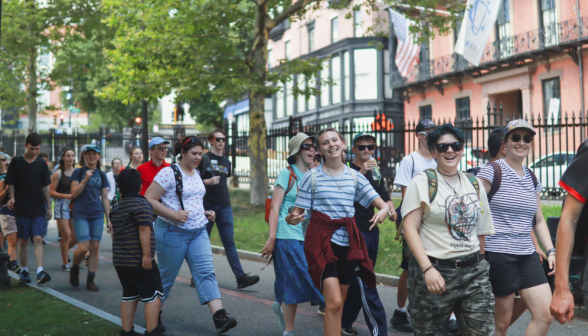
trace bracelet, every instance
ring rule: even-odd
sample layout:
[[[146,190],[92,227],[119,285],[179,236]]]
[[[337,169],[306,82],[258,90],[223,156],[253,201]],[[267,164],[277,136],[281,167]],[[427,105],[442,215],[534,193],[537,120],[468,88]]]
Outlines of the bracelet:
[[[434,265],[430,265],[430,266],[426,268],[423,272],[423,276],[428,270],[429,272],[429,270],[434,268]]]
[[[391,209],[387,208],[388,215],[389,217],[394,215],[393,214],[390,210]]]
[[[556,249],[554,248],[550,248],[552,249],[547,250],[546,254],[547,254],[548,257],[551,253],[555,254],[556,253]]]

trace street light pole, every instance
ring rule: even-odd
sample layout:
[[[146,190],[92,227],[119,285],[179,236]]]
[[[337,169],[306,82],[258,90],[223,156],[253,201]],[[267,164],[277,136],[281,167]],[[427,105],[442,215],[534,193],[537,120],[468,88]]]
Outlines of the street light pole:
[[[147,100],[144,99],[142,102],[142,137],[141,146],[143,153],[144,158],[144,162],[147,162],[149,157],[148,152],[148,143],[149,139],[148,124],[148,107]]]

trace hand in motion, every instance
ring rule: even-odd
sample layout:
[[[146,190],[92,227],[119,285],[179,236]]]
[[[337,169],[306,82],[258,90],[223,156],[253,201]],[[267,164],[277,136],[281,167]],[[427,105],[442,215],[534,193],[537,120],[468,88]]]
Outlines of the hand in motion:
[[[374,160],[369,160],[365,162],[364,163],[362,168],[361,166],[360,173],[364,175],[365,175],[369,169],[370,170],[377,166],[376,161]]]
[[[369,222],[372,223],[373,223],[370,227],[369,229],[370,231],[380,223],[382,223],[385,219],[387,216],[387,209],[383,208],[385,209],[382,209],[375,214]]]
[[[553,253],[549,255],[547,259],[548,261],[550,271],[551,270],[548,274],[550,276],[554,274],[555,274],[556,264],[556,262],[555,253]]]
[[[395,222],[397,220],[398,216],[398,215],[395,209],[392,206],[391,213],[393,214],[388,217],[390,221],[391,221]]]
[[[88,170],[86,171],[86,175],[84,179],[84,180],[89,181],[93,175],[94,171],[92,170]]]
[[[574,298],[569,288],[565,288],[561,289],[556,286],[550,306],[551,315],[561,324],[565,324],[567,322],[571,323],[574,317]]]
[[[428,270],[424,275],[426,283],[428,289],[431,293],[440,295],[446,292],[445,286],[445,282],[441,274],[434,268]]]
[[[274,248],[274,240],[270,238],[269,237],[265,245],[261,251],[261,255],[267,259],[272,256],[272,255]]]
[[[303,219],[304,221],[305,215],[304,213],[298,215],[291,213],[285,217],[286,224],[287,223],[291,225],[296,225],[302,222]]]
[[[215,220],[215,212],[211,210],[204,212],[206,217],[210,222],[214,222]]]
[[[14,210],[14,205],[15,201],[12,197],[7,203],[7,206],[10,210]]]
[[[51,220],[52,216],[52,212],[50,208],[48,208],[46,212],[46,220]]]
[[[152,269],[152,265],[151,256],[149,255],[144,255],[142,258],[142,268],[146,270],[150,270]]]
[[[181,222],[185,222],[187,221],[189,216],[189,212],[184,210],[178,210],[175,214],[174,220]]]

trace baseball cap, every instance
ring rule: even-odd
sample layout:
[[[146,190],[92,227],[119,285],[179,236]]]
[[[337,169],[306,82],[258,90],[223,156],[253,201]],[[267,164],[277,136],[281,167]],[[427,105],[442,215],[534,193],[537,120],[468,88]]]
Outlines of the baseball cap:
[[[289,140],[288,144],[289,154],[288,158],[298,153],[300,149],[301,144],[307,139],[312,138],[304,133],[300,132],[298,134]]]
[[[370,133],[365,132],[361,132],[354,136],[352,143],[353,146],[357,140],[358,139],[361,137],[369,137],[376,141],[376,137]]]
[[[533,127],[527,120],[521,119],[516,119],[511,121],[507,124],[507,125],[505,129],[504,138],[505,140],[508,136],[508,134],[517,129],[524,129],[528,131],[533,135],[536,135],[536,132]]]
[[[427,129],[435,128],[437,126],[432,120],[428,119],[423,119],[417,124],[416,129],[415,129],[417,133],[421,132]]]
[[[148,146],[150,150],[153,146],[161,144],[170,144],[170,142],[160,137],[155,137],[151,139],[148,145]]]
[[[91,144],[92,145],[87,145],[84,151],[85,152],[90,151],[90,150],[94,151],[99,154],[101,153],[101,151],[99,147],[95,145]]]

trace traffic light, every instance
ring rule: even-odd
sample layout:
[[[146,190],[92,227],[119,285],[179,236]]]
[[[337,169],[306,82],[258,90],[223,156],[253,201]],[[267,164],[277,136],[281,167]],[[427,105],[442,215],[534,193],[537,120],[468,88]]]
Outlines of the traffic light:
[[[64,116],[62,113],[60,116],[61,122],[61,126],[65,125],[64,124]]]
[[[136,117],[135,119],[135,123],[137,124],[138,127],[141,123],[142,121],[142,118],[140,117]]]

